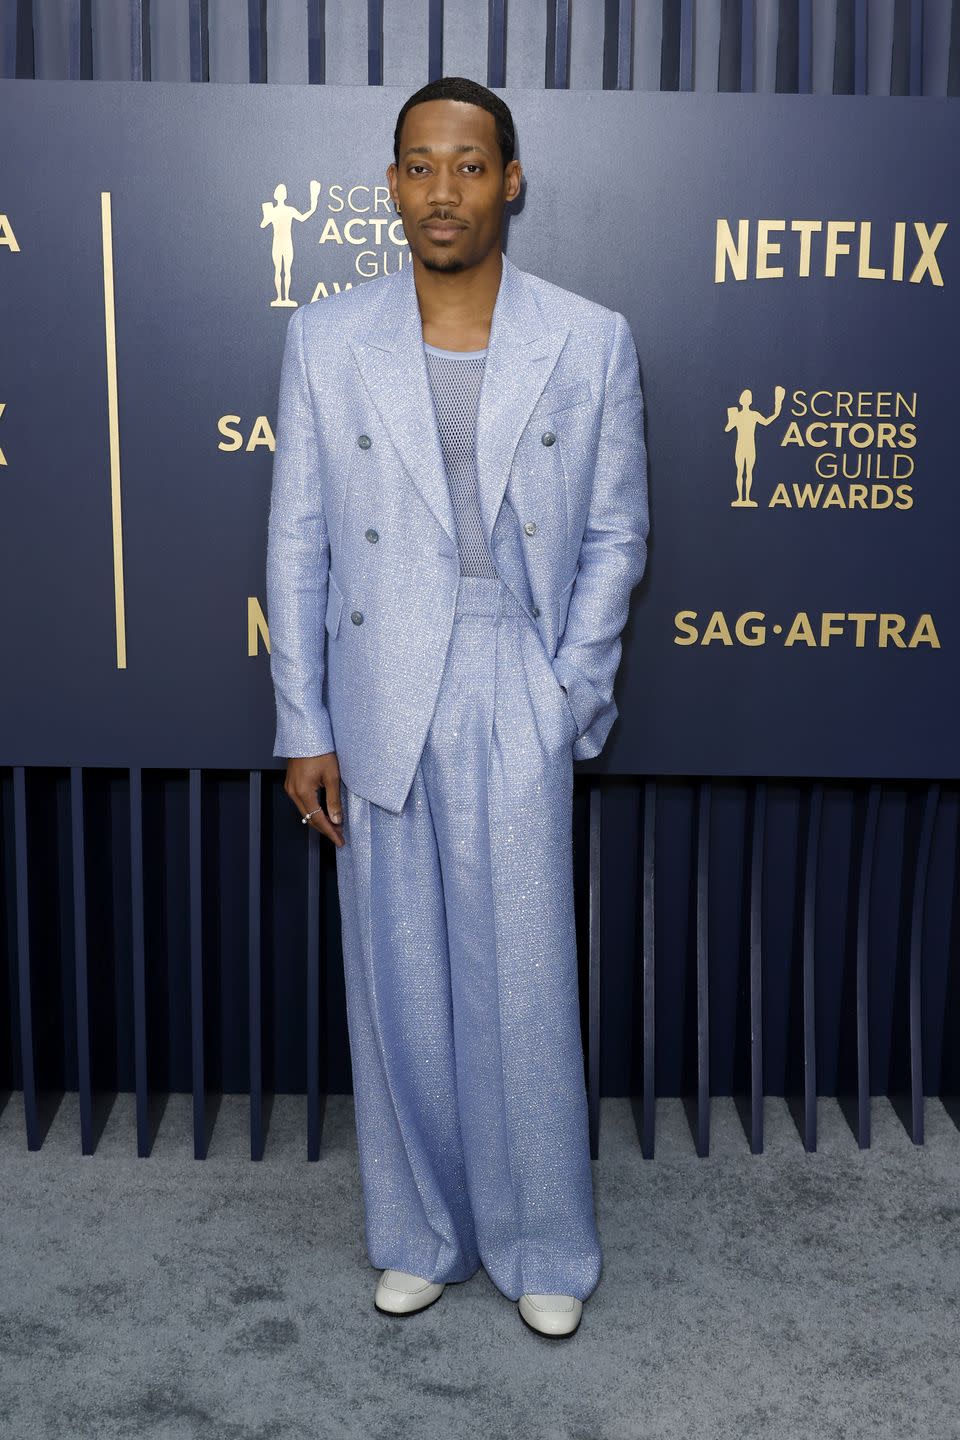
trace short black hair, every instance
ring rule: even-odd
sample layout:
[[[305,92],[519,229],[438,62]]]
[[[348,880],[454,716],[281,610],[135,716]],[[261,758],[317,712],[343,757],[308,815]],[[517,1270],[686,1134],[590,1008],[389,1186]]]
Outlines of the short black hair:
[[[431,100],[450,99],[475,105],[493,114],[496,124],[496,134],[504,168],[515,156],[515,132],[512,114],[506,103],[492,91],[476,82],[461,76],[443,76],[427,84],[410,96],[404,104],[397,119],[394,136],[394,161],[399,167],[401,130],[405,116],[414,105]]]

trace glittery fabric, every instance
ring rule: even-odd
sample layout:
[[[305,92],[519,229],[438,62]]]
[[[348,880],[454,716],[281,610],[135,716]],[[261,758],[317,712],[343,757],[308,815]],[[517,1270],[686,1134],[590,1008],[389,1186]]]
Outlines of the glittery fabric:
[[[546,1293],[587,1297],[598,1283],[602,1259],[594,1212],[578,990],[571,859],[572,745],[577,728],[534,624],[500,579],[462,575],[436,705],[405,804],[398,814],[344,789],[344,845],[337,852],[347,1006],[367,1249],[374,1267],[402,1269],[436,1281],[465,1280],[482,1264],[503,1294]]]
[[[277,721],[274,755],[305,757],[336,749],[342,778],[353,792],[399,814],[411,787],[440,690],[460,579],[458,535],[433,407],[412,265],[296,310],[288,326],[281,373],[267,548],[267,603]],[[477,413],[477,486],[481,523],[496,573],[536,629],[577,725],[573,759],[598,755],[618,714],[613,691],[631,592],[645,568],[648,522],[643,407],[636,350],[624,315],[517,268],[502,252],[502,274],[492,319]]]
[[[482,380],[486,349],[470,352],[452,352],[424,343],[442,452],[447,474],[456,526],[461,573],[492,577],[496,574],[483,531],[477,486],[476,461],[476,414]]]

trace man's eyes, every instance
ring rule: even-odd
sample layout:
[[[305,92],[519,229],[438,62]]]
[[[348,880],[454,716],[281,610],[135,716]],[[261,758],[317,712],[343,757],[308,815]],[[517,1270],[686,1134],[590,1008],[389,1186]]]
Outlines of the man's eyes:
[[[481,171],[483,166],[476,162],[466,162],[464,167],[460,168],[470,168],[474,170]],[[415,164],[408,167],[411,173],[417,170],[426,168],[423,164]]]

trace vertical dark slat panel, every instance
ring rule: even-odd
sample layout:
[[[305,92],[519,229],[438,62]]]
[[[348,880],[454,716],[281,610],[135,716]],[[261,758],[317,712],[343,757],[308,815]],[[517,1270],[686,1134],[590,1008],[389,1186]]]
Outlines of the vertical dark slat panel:
[[[262,870],[262,771],[250,771],[248,797],[249,809],[248,824],[249,846],[248,871],[248,974],[249,1046],[250,1148],[251,1160],[262,1160],[264,1151],[263,1070],[262,1041],[262,951],[261,936]]]
[[[909,31],[909,95],[920,97],[923,93],[923,29],[924,9],[923,0],[910,0]]]
[[[924,1144],[924,1107],[922,1051],[922,1012],[923,934],[928,869],[940,792],[940,783],[933,782],[928,785],[925,796],[923,819],[916,860],[911,912],[910,957],[910,1047],[912,1140],[916,1145]]]
[[[130,64],[130,79],[134,81],[151,80],[150,59],[150,0],[128,0],[130,8],[130,39],[131,43]]]
[[[68,0],[68,14],[67,75],[68,80],[92,79],[92,19],[91,0]]]
[[[811,94],[813,90],[813,29],[812,0],[798,0],[797,25],[797,50],[798,54],[797,93],[804,94]]]
[[[870,1148],[871,1138],[869,1039],[869,948],[872,878],[881,794],[881,785],[872,782],[869,789],[859,864],[856,933],[856,1003],[857,1025],[858,1124],[857,1139],[859,1148]]]
[[[78,1096],[82,1155],[92,1155],[95,1149],[91,1063],[91,1049],[86,902],[83,771],[75,765],[70,772],[71,826],[71,847],[77,1042],[78,1080]]]
[[[810,1152],[817,1149],[817,1112],[815,955],[816,951],[816,914],[820,829],[823,787],[819,780],[813,783],[810,794],[804,865],[804,898],[802,924],[802,967],[804,1075],[803,1118],[802,1124],[804,1148]]]
[[[6,13],[0,25],[0,79],[18,78],[19,73],[17,61],[18,53],[18,36],[22,29],[22,7],[17,0],[5,0],[3,7]]]
[[[694,37],[694,0],[680,0],[679,72],[679,88],[682,92],[692,90],[694,83],[693,55]]]
[[[141,767],[131,767],[129,774],[131,914],[133,986],[134,1048],[136,1099],[137,1153],[139,1158],[149,1158],[152,1147],[149,1100],[145,934],[142,771]]]
[[[750,909],[750,1019],[751,1041],[751,1153],[762,1154],[764,1147],[763,1078],[763,919],[765,836],[767,786],[764,780],[754,782],[751,833]]]
[[[267,31],[266,0],[247,0],[248,22],[249,83],[267,83]]]
[[[775,90],[779,93],[796,93],[798,84],[798,18],[796,0],[779,0],[776,57],[776,69]]]
[[[209,83],[209,41],[208,0],[188,0],[189,6],[190,79],[194,83]]]
[[[676,7],[679,0],[661,0],[660,87],[660,91],[671,91],[676,90],[679,70],[679,21]]]
[[[889,76],[888,95],[893,96],[904,96],[910,93],[911,75],[911,29],[912,9],[911,0],[894,0],[892,40],[889,58]]]
[[[443,75],[443,27],[444,9],[443,0],[429,0],[428,17],[428,58],[427,77],[429,83]]]
[[[325,0],[307,0],[308,6],[308,84],[324,84],[326,52],[325,45]]]
[[[0,968],[0,1093],[0,1118],[4,1114],[12,1093],[22,1089],[19,1067],[20,1048],[17,991],[18,982],[16,965],[18,908],[16,894],[15,861],[15,846],[12,811],[8,823],[6,797],[7,789],[5,772],[9,771],[11,782],[13,778],[12,766],[0,766],[0,833],[3,842],[0,846],[0,943],[4,960]]]
[[[644,1124],[642,1153],[649,1159],[654,1157],[656,1102],[655,1042],[656,1035],[655,982],[656,965],[655,926],[655,871],[656,863],[655,830],[657,790],[656,780],[651,780],[645,786],[644,839],[644,936]]]
[[[506,83],[505,72],[506,27],[505,0],[488,0],[487,88],[504,88]],[[550,13],[548,9],[548,27]]]
[[[204,1022],[202,912],[202,816],[201,793],[202,771],[191,768],[189,776],[189,877],[192,1079],[194,1149],[195,1159],[205,1159],[207,1152],[205,1067],[204,1062]]]
[[[853,94],[854,84],[854,33],[853,0],[836,0],[833,77],[833,94]]]
[[[17,22],[14,47],[12,56],[13,70],[3,72],[16,78],[35,78],[35,56],[33,0],[18,0],[17,9]]]
[[[367,41],[368,71],[367,84],[371,86],[379,86],[383,84],[383,0],[367,0]]]
[[[633,24],[633,9],[631,0],[606,0],[605,11],[604,58],[603,69],[603,86],[607,89],[629,90],[632,86]]]
[[[655,915],[653,911],[656,854],[652,844],[656,829],[656,780],[644,780],[642,793],[643,821],[639,845],[640,889],[640,1008],[642,1012],[642,1031],[640,1035],[640,1088],[638,1093],[633,1085],[635,1066],[630,1066],[630,1105],[643,1159],[652,1159],[656,1120],[656,1072],[654,1067],[656,1034],[654,1006],[656,991],[655,952]]]
[[[743,0],[741,13],[740,36],[741,55],[740,88],[742,93],[753,93],[756,85],[755,40],[755,9],[754,0]]]
[[[859,95],[867,95],[868,63],[868,19],[867,0],[854,0],[854,94]]]
[[[308,1161],[319,1160],[321,1141],[321,1128],[320,1045],[321,1039],[320,936],[321,834],[308,825],[307,886],[307,1069]]]
[[[710,1136],[709,961],[709,900],[710,822],[712,787],[710,779],[702,779],[698,786],[697,836],[696,917],[697,1013],[697,1071],[698,1075],[696,1145],[697,1156],[706,1157],[709,1153]]]
[[[54,917],[52,969],[37,982],[36,963],[38,958],[35,928],[33,952],[35,1056],[39,1109],[44,1138],[50,1127],[44,1111],[52,1120],[71,1080],[71,1092],[77,1093],[77,1047],[76,988],[72,949],[64,943],[73,924],[72,903],[72,865],[70,851],[70,797],[69,782],[65,788],[64,813],[61,817],[61,787],[58,776],[53,785],[53,808],[43,807],[43,815],[52,817],[52,823],[43,826],[43,830],[56,832],[51,875],[34,889],[35,896],[44,899],[45,922]],[[50,1020],[54,1014],[59,1021],[51,1035]],[[47,777],[54,778],[47,768]]]
[[[547,11],[547,27],[544,88],[569,88],[569,76],[570,24],[569,0],[548,0]]]
[[[17,963],[19,994],[20,1048],[25,1121],[28,1149],[37,1151],[42,1143],[35,1075],[34,1036],[33,1030],[30,949],[28,851],[26,801],[26,779],[24,766],[13,766],[14,795],[14,843],[16,890],[17,940]]]
[[[601,946],[602,862],[602,786],[591,781],[589,796],[588,900],[588,1026],[587,1081],[590,1151],[592,1159],[597,1159],[599,1154],[600,1103],[600,1023],[602,950]]]
[[[19,19],[17,34],[16,78],[36,78],[36,66],[33,6],[33,0],[20,0],[18,13]]]
[[[717,87],[719,93],[736,92],[742,88],[741,69],[742,35],[741,30],[743,16],[741,0],[722,0],[718,54]]]

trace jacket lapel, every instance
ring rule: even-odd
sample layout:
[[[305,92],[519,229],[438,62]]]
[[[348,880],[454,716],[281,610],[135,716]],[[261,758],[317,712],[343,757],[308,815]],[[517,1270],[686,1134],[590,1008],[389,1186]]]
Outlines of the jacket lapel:
[[[489,546],[519,439],[557,361],[569,328],[546,328],[538,303],[521,270],[501,251],[502,275],[493,313],[479,401],[476,448],[480,510]],[[400,268],[381,289],[383,298],[374,323],[361,339],[350,342],[356,361],[383,423],[411,479],[453,544],[457,544],[456,527],[436,422],[411,261]]]
[[[373,324],[360,340],[350,341],[360,372],[378,410],[382,422],[404,466],[431,511],[456,546],[456,529],[440,444],[423,344],[422,327],[411,262],[382,282],[377,282],[382,299]]]

